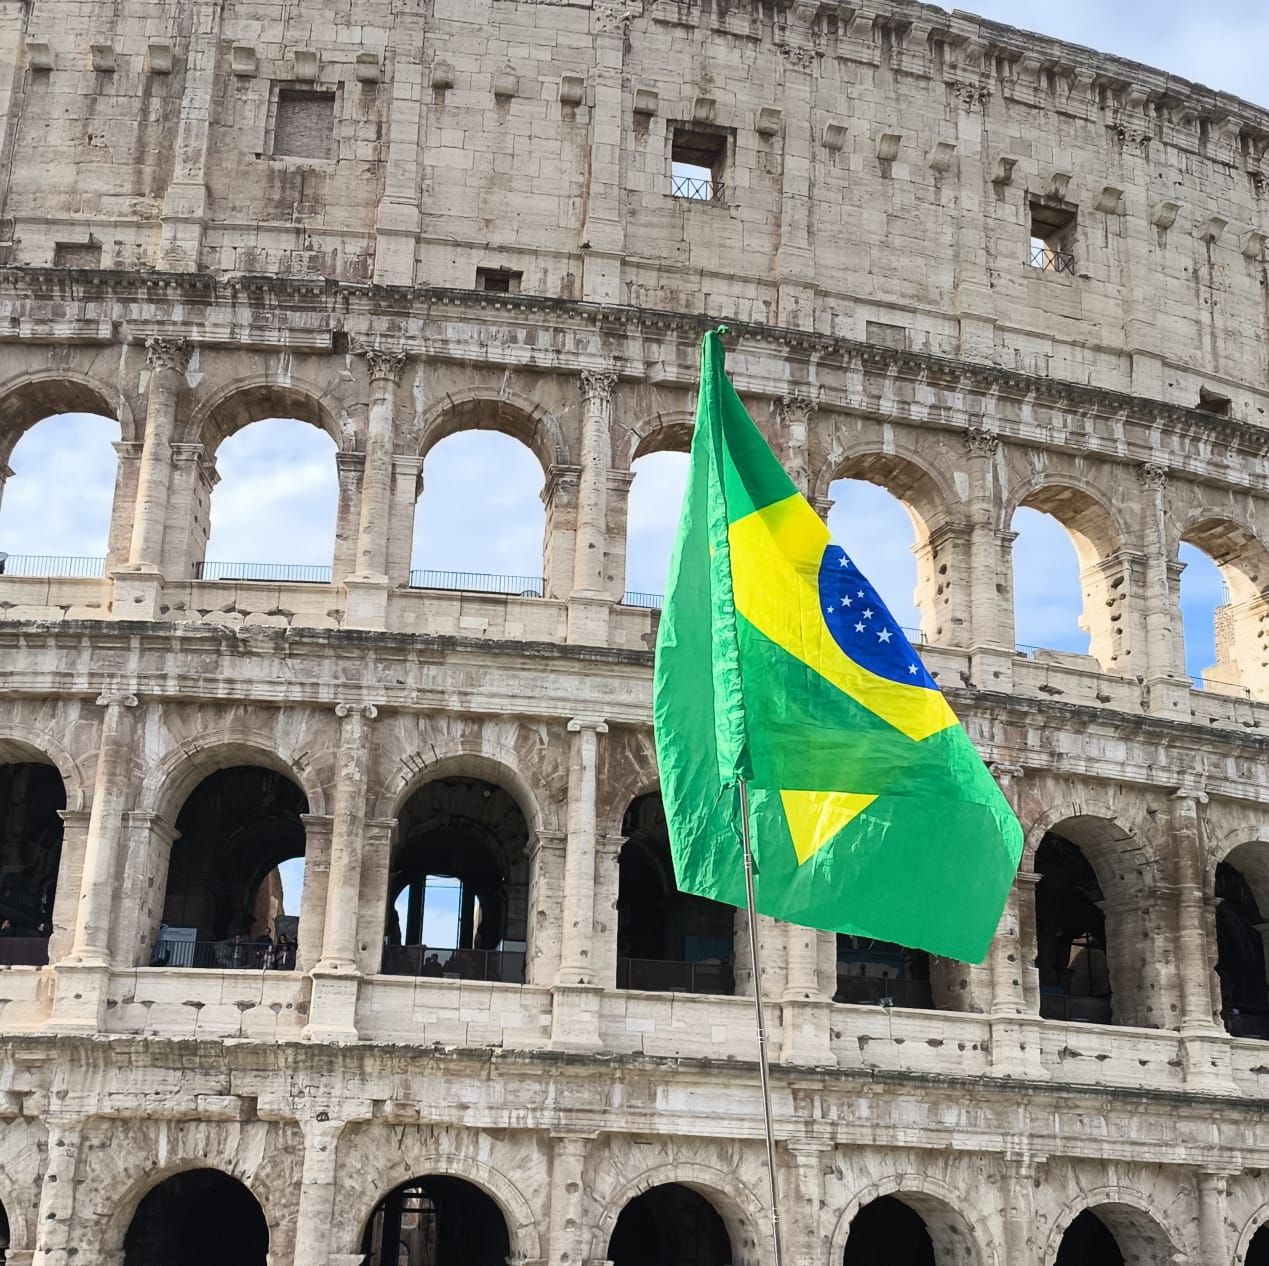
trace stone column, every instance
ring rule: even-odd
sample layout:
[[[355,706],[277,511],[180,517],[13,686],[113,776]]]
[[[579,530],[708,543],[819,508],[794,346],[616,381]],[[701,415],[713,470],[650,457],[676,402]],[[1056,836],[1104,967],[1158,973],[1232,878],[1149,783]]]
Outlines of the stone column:
[[[1039,1256],[1034,1238],[1035,1228],[1035,1211],[1034,1192],[1039,1181],[1038,1170],[1044,1163],[1043,1157],[1023,1157],[1005,1160],[1005,1197],[1002,1202],[1004,1209],[1005,1250],[1001,1260],[1012,1266],[1038,1266]]]
[[[545,511],[543,569],[544,596],[553,599],[565,599],[572,591],[577,498],[580,467],[553,462],[547,471],[541,496]]]
[[[566,836],[563,832],[539,830],[530,837],[526,849],[529,865],[529,896],[532,915],[528,930],[526,983],[540,987],[553,985],[558,978],[562,951],[561,919],[559,913],[563,906]]]
[[[47,1116],[47,1154],[41,1186],[35,1232],[33,1266],[74,1266],[81,1256],[79,1243],[73,1232],[72,1221],[75,1194],[78,1156],[82,1145],[83,1123],[82,1119]]]
[[[1230,1249],[1226,1231],[1228,1174],[1223,1171],[1200,1169],[1197,1176],[1198,1196],[1198,1225],[1201,1262],[1205,1264],[1222,1264],[1230,1261]]]
[[[175,433],[178,399],[190,358],[190,345],[182,340],[151,338],[146,343],[149,374],[145,430],[128,561],[131,570],[159,574],[163,553],[163,541],[171,472],[171,447]]]
[[[321,959],[312,972],[313,988],[309,1026],[305,1030],[306,1039],[330,1041],[356,1039],[355,1014],[360,973],[357,964],[357,921],[360,904],[360,879],[366,819],[367,722],[378,716],[375,706],[340,704],[334,709],[340,721],[336,780]]]
[[[794,394],[783,396],[778,405],[778,415],[785,448],[784,457],[785,468],[791,479],[803,496],[809,499],[812,495],[810,468],[810,435],[816,416],[815,406],[807,398]]]
[[[414,281],[421,215],[419,193],[422,183],[419,160],[426,151],[423,134],[424,70],[420,55],[426,47],[424,14],[398,9],[393,15],[390,70],[391,105],[389,110],[384,185],[376,216],[374,278],[377,285],[410,286]]]
[[[831,1146],[827,1141],[816,1139],[790,1139],[783,1148],[793,1163],[782,1173],[781,1192],[784,1216],[782,1240],[783,1253],[788,1262],[810,1266],[827,1261],[826,1229],[822,1225],[822,1214],[825,1202],[824,1179],[824,1159]]]
[[[117,441],[112,445],[117,456],[117,463],[107,547],[105,570],[107,576],[127,564],[130,552],[130,541],[136,501],[143,444],[135,441]],[[0,492],[2,492],[6,468],[0,465]]]
[[[135,695],[118,692],[101,695],[96,702],[105,709],[84,856],[82,878],[69,957],[57,964],[57,984],[53,1020],[58,1027],[97,1031],[104,1017],[110,965],[111,914],[114,908],[119,877],[119,845],[124,807],[128,798],[134,739],[134,711],[139,703]]]
[[[55,964],[69,953],[73,937],[80,890],[82,882],[84,858],[91,814],[83,810],[62,810],[57,813],[63,824],[63,832],[54,902],[50,917],[51,932],[48,950],[49,962]]]
[[[1014,630],[1010,583],[1000,586],[1002,572],[1008,577],[1008,558],[996,522],[998,513],[995,463],[1000,441],[994,431],[984,424],[968,429],[965,438],[969,469],[970,566],[968,580],[969,589],[970,645],[973,651],[973,675],[976,683],[998,690],[1011,688],[1014,647]]]
[[[371,388],[362,482],[355,572],[343,582],[348,593],[348,624],[354,628],[384,628],[387,613],[388,565],[387,549],[392,498],[392,471],[397,385],[406,363],[406,354],[369,347],[360,350],[366,359]]]
[[[1206,938],[1204,875],[1205,852],[1200,807],[1209,801],[1202,790],[1181,788],[1170,796],[1171,854],[1175,898],[1177,963],[1181,995],[1181,1031],[1209,1034],[1219,1031],[1213,1023],[1215,979],[1210,965],[1214,956]]]
[[[293,1266],[329,1266],[336,1188],[336,1162],[338,1142],[347,1122],[340,1119],[331,1119],[327,1112],[319,1112],[316,1117],[301,1121],[305,1144],[297,1214]]]
[[[183,579],[200,578],[211,527],[211,497],[219,476],[214,456],[209,456],[203,444],[174,443],[170,446],[171,462],[167,515],[168,524],[180,524],[181,531],[165,532],[160,570],[166,579]]]
[[[625,247],[625,231],[621,208],[622,191],[622,152],[625,133],[624,46],[632,10],[621,0],[593,4],[592,16],[592,43],[594,62],[592,85],[594,103],[591,115],[586,212],[579,243],[583,253],[582,298],[588,302],[614,304],[623,302],[620,286],[622,261]]]
[[[779,1059],[786,1063],[821,1066],[832,1063],[829,1019],[831,1002],[820,982],[819,967],[821,934],[816,930],[785,923],[786,977],[782,1000],[782,1045]]]
[[[599,718],[576,717],[569,722],[568,731],[576,736],[572,743],[563,884],[563,929],[553,1005],[553,1046],[574,1049],[598,1048],[598,994],[593,957],[594,945],[598,754],[598,736],[607,732],[607,725]]]
[[[295,970],[302,972],[312,971],[322,955],[329,876],[331,845],[334,818],[329,815],[303,814],[300,818],[305,834],[304,870],[296,945]]]
[[[612,402],[618,375],[610,368],[580,373],[583,404],[580,462],[577,488],[573,559],[573,581],[569,604],[568,641],[605,645],[608,635],[608,619],[612,600],[607,591],[606,573],[607,545],[607,480],[610,463]]]
[[[1145,584],[1142,596],[1146,644],[1145,675],[1149,694],[1149,711],[1156,715],[1189,716],[1189,681],[1178,658],[1175,631],[1180,625],[1179,607],[1171,581],[1171,552],[1166,523],[1165,495],[1167,483],[1167,468],[1154,464],[1144,464],[1138,472],[1142,493],[1143,548],[1145,555]]]
[[[408,587],[412,550],[412,533],[416,507],[423,488],[422,474],[424,459],[418,456],[396,454],[393,459],[392,472],[392,506],[388,544],[388,574],[390,587]]]
[[[332,583],[339,584],[356,569],[358,522],[364,462],[364,453],[341,448],[336,457],[338,477],[338,497],[332,573]]]
[[[814,117],[815,91],[819,69],[811,25],[815,11],[811,5],[791,8],[779,52],[783,60],[783,129],[781,161],[780,241],[775,260],[779,325],[801,329],[814,329],[816,285],[814,254],[811,235],[813,192],[817,160]],[[781,140],[758,138],[760,147],[777,149]],[[825,161],[833,162],[832,150]],[[845,165],[844,155],[836,161]]]
[[[584,1223],[583,1210],[585,1192],[584,1173],[588,1150],[596,1135],[589,1134],[553,1133],[551,1145],[549,1220],[547,1262],[552,1266],[567,1266],[582,1262],[588,1230]]]

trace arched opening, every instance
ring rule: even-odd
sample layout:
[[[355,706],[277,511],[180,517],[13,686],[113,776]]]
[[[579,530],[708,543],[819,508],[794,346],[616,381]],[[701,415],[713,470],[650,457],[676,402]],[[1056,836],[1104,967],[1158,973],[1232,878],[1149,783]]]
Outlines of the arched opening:
[[[1086,616],[1087,600],[1081,577],[1082,569],[1093,565],[1096,557],[1093,547],[1079,540],[1055,515],[1025,504],[1015,511],[1011,525],[1015,538],[1012,551],[1015,640],[1019,652],[1033,657],[1037,651],[1090,655],[1090,631]]]
[[[734,961],[735,911],[729,906],[677,890],[661,795],[651,792],[637,798],[624,815],[622,831],[627,840],[620,851],[617,910],[617,984],[618,988],[710,994],[732,994],[735,988]]]
[[[305,794],[287,777],[265,767],[242,765],[219,770],[201,781],[188,797],[176,819],[177,840],[172,844],[162,923],[151,960],[155,966],[231,969],[294,969],[298,934],[298,898],[303,872],[293,864],[305,856],[305,829],[301,816],[309,811]]]
[[[1095,874],[1080,847],[1056,829],[1046,833],[1035,854],[1035,868],[1039,878],[1035,893],[1037,954],[1040,994],[1040,1013],[1046,1018],[1106,1024],[1112,1023],[1112,1002],[1102,890]]]
[[[733,1260],[732,1247],[725,1223],[713,1205],[699,1192],[681,1184],[671,1183],[655,1186],[632,1200],[622,1209],[610,1239],[607,1255],[613,1266],[730,1266]]]
[[[542,498],[544,471],[532,450],[519,440],[499,431],[479,430],[459,432],[439,441],[427,454],[423,470],[422,491],[416,507],[410,567],[410,587],[450,589],[543,596],[545,511]]]
[[[924,1219],[903,1200],[893,1196],[882,1196],[862,1207],[852,1220],[842,1266],[937,1266],[934,1245]]]
[[[6,478],[6,462],[0,453],[0,574],[71,577],[104,577],[105,561],[110,549],[110,533],[118,462],[113,445],[120,437],[119,423],[109,417],[85,413],[64,413],[37,422],[19,437],[7,462],[13,473]]]
[[[231,1262],[236,1266],[266,1266],[269,1243],[268,1226],[258,1201],[248,1188],[232,1177],[214,1169],[195,1169],[169,1177],[145,1195],[134,1214],[124,1240],[123,1266],[170,1266],[178,1261],[184,1266],[218,1266]]]
[[[629,605],[659,607],[664,593],[670,558],[686,484],[689,458],[685,452],[663,450],[648,453],[636,459],[631,466],[633,478],[628,497],[626,577],[624,602]]]
[[[388,879],[388,904],[382,970],[387,974],[443,977],[523,983],[526,952],[528,891],[528,824],[516,800],[502,788],[478,778],[457,776],[432,779],[411,794],[399,814],[398,843],[393,849]]]
[[[1265,611],[1264,589],[1269,585],[1269,552],[1253,532],[1230,521],[1212,518],[1193,525],[1183,534],[1179,557],[1182,568],[1180,586],[1187,669],[1195,683],[1217,693],[1263,697],[1269,694],[1269,676],[1261,643]]]
[[[213,464],[201,474],[200,486],[209,494],[206,510],[205,546],[196,553],[196,577],[207,580],[246,580],[292,582],[330,582],[339,498],[335,442],[323,428],[292,418],[270,418],[251,423],[225,438],[216,450]]]
[[[1244,1266],[1269,1266],[1269,1224],[1260,1227],[1253,1236],[1244,1259]]]
[[[7,1259],[7,1252],[10,1247],[11,1239],[10,1229],[6,1210],[0,1204],[0,1266],[5,1266]]]
[[[922,604],[932,607],[930,552],[929,538],[924,524],[914,511],[879,484],[851,477],[834,480],[828,490],[833,502],[827,521],[832,542],[840,545],[877,592],[896,621],[912,642],[920,641],[923,622]]]
[[[470,1182],[449,1176],[432,1175],[408,1180],[379,1202],[372,1213],[363,1236],[361,1251],[367,1255],[366,1266],[504,1266],[510,1258],[511,1248],[505,1218],[495,1201]]]
[[[1215,878],[1217,953],[1216,971],[1220,985],[1222,1019],[1228,1032],[1237,1036],[1269,1039],[1269,983],[1266,976],[1265,925],[1257,893],[1269,893],[1269,845],[1251,841],[1236,848],[1216,867]]]
[[[1090,1210],[1085,1210],[1076,1217],[1063,1236],[1054,1266],[1124,1266],[1125,1259],[1114,1236],[1102,1220]]]
[[[66,806],[65,786],[55,766],[32,762],[0,763],[0,965],[44,965],[47,961],[63,836],[61,812]]]
[[[932,1009],[934,1005],[929,955],[923,951],[910,949],[892,943],[861,937],[838,934],[836,939],[837,959],[837,985],[834,1002]]]

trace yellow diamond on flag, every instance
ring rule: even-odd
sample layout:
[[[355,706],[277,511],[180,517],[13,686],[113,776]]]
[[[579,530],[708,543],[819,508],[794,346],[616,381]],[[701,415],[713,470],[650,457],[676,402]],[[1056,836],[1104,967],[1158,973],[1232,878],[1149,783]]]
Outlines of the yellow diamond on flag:
[[[876,799],[876,795],[835,792],[781,790],[780,795],[798,864],[802,865]]]

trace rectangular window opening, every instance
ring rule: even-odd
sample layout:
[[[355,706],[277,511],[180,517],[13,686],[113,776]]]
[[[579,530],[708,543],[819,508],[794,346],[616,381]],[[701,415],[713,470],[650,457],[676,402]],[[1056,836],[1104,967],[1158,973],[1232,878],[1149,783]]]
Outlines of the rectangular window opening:
[[[1230,397],[1201,386],[1199,394],[1198,408],[1218,416],[1228,417],[1231,413],[1232,401]]]
[[[274,156],[319,160],[329,160],[332,156],[335,104],[335,93],[280,88],[277,95],[272,152]]]
[[[520,293],[523,275],[522,271],[503,268],[488,268],[478,267],[476,271],[476,290],[494,293]]]
[[[1030,265],[1045,271],[1074,274],[1075,258],[1073,253],[1077,224],[1077,210],[1071,207],[1032,200],[1030,207]]]
[[[675,197],[703,201],[721,201],[723,196],[727,143],[727,135],[683,127],[675,127],[672,134],[671,153],[671,194]]]
[[[101,265],[102,247],[101,242],[90,241],[86,243],[54,243],[53,267],[61,268],[99,269]]]

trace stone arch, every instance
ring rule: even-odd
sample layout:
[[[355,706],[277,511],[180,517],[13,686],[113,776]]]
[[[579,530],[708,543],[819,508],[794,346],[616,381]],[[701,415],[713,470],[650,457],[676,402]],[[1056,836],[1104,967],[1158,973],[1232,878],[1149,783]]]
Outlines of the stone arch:
[[[449,436],[463,431],[492,430],[509,436],[526,445],[537,458],[546,477],[555,466],[569,464],[572,460],[564,430],[556,416],[530,397],[506,388],[499,390],[473,388],[465,392],[449,393],[426,409],[420,421],[418,455],[423,461],[434,446]]]
[[[1035,509],[1051,516],[1061,523],[1071,538],[1082,570],[1105,558],[1122,547],[1127,535],[1119,510],[1097,494],[1091,493],[1088,489],[1047,473],[1040,473],[1014,487],[1004,503],[1002,529],[1008,530],[1018,508]]]
[[[511,1243],[511,1260],[538,1261],[544,1254],[543,1236],[531,1204],[512,1179],[496,1167],[469,1157],[431,1152],[418,1156],[406,1156],[399,1150],[398,1173],[389,1184],[376,1186],[370,1204],[364,1204],[360,1218],[351,1230],[344,1252],[358,1253],[363,1231],[376,1206],[403,1182],[432,1175],[462,1179],[470,1183],[493,1201],[503,1215]]]
[[[1231,519],[1221,511],[1205,507],[1192,513],[1179,528],[1178,541],[1192,545],[1210,558],[1220,571],[1229,590],[1230,601],[1235,604],[1256,599],[1269,587],[1269,548],[1253,529]]]
[[[504,788],[517,804],[531,832],[562,829],[555,807],[561,793],[566,794],[566,788],[553,789],[545,778],[527,773],[517,752],[508,746],[482,738],[435,742],[428,741],[426,747],[431,759],[426,761],[420,753],[412,752],[400,757],[391,775],[379,786],[372,817],[395,820],[409,798],[425,784],[439,778],[464,775],[479,778]]]
[[[1130,840],[1140,840],[1144,808],[1140,815],[1128,815],[1108,801],[1082,799],[1059,801],[1024,827],[1024,843],[1020,869],[1033,869],[1036,851],[1047,833],[1057,827],[1070,823],[1080,836],[1073,840],[1086,855],[1104,890],[1108,892],[1122,886],[1113,866],[1123,857],[1118,846]],[[1143,854],[1151,869],[1163,860]]]
[[[327,433],[339,448],[347,445],[341,420],[346,410],[336,407],[330,391],[290,374],[284,384],[276,376],[263,372],[241,377],[221,386],[192,410],[180,436],[185,443],[202,443],[208,456],[212,456],[223,441],[250,424],[269,418],[291,418],[308,423]]]
[[[812,477],[812,495],[815,500],[828,498],[832,483],[841,479],[861,480],[879,486],[900,502],[912,519],[919,549],[930,536],[954,520],[957,507],[964,502],[945,472],[940,472],[929,462],[904,445],[893,451],[886,451],[873,447],[859,448],[833,454]]]
[[[621,469],[630,469],[639,458],[658,452],[688,452],[694,430],[694,413],[689,410],[669,410],[645,417],[630,428],[614,457],[614,466]]]
[[[1041,1266],[1054,1266],[1064,1234],[1078,1215],[1086,1211],[1094,1214],[1112,1233],[1125,1259],[1125,1266],[1171,1266],[1186,1243],[1177,1226],[1142,1194],[1120,1186],[1108,1186],[1087,1191],[1070,1201],[1053,1221],[1048,1241],[1041,1257]]]
[[[123,396],[90,376],[68,370],[47,370],[22,375],[0,384],[0,466],[5,466],[19,438],[35,424],[51,416],[74,412],[88,413],[111,418],[119,423],[122,442],[134,442],[140,439],[132,409]]]
[[[1205,891],[1212,892],[1215,886],[1216,868],[1223,862],[1230,862],[1243,871],[1245,865],[1236,860],[1231,861],[1234,854],[1241,853],[1243,860],[1257,844],[1264,853],[1264,869],[1254,866],[1257,873],[1254,878],[1248,876],[1258,901],[1264,896],[1266,908],[1269,908],[1269,839],[1262,838],[1259,832],[1243,824],[1229,830],[1217,840],[1207,839],[1206,854],[1204,858],[1204,877]]]
[[[140,812],[151,814],[172,823],[191,792],[210,774],[238,765],[256,765],[271,769],[293,781],[307,797],[309,814],[322,815],[329,813],[325,787],[317,778],[302,752],[280,752],[273,736],[247,729],[224,727],[187,739],[168,752],[146,772],[136,805]]]
[[[263,1213],[272,1238],[274,1229],[284,1223],[283,1211],[274,1207],[268,1190],[255,1182],[256,1175],[238,1164],[231,1150],[227,1149],[213,1160],[201,1155],[179,1155],[152,1169],[142,1169],[126,1180],[122,1190],[116,1188],[111,1194],[113,1208],[102,1230],[102,1253],[121,1255],[128,1230],[143,1199],[164,1182],[180,1174],[202,1169],[214,1170],[236,1180],[253,1196]]]
[[[10,1244],[15,1248],[30,1246],[34,1244],[34,1216],[18,1185],[12,1179],[6,1167],[0,1165],[0,1208],[8,1226]],[[34,1146],[33,1138],[30,1142]]]
[[[87,807],[91,794],[91,784],[68,749],[47,731],[15,726],[10,721],[0,722],[0,762],[48,764],[56,768],[62,780],[66,795],[66,807],[68,811],[82,811]]]
[[[835,1265],[843,1261],[852,1221],[864,1207],[884,1196],[897,1198],[914,1210],[924,1221],[933,1243],[938,1266],[989,1266],[990,1260],[985,1254],[982,1246],[992,1241],[984,1232],[981,1216],[971,1221],[957,1207],[965,1201],[965,1195],[934,1177],[920,1174],[907,1173],[891,1175],[878,1181],[856,1194],[844,1209],[831,1233],[829,1261]]]
[[[1264,1226],[1269,1225],[1269,1204],[1264,1204],[1254,1211],[1244,1224],[1237,1241],[1237,1245],[1233,1259],[1235,1266],[1241,1266],[1245,1262],[1255,1236]]]
[[[757,1245],[769,1241],[771,1235],[769,1218],[764,1203],[734,1174],[703,1163],[683,1161],[661,1165],[640,1174],[608,1197],[594,1227],[589,1257],[599,1261],[605,1260],[608,1246],[620,1214],[629,1203],[652,1188],[668,1184],[678,1184],[696,1192],[709,1202],[723,1220],[735,1255],[734,1266],[756,1266],[762,1257]]]

